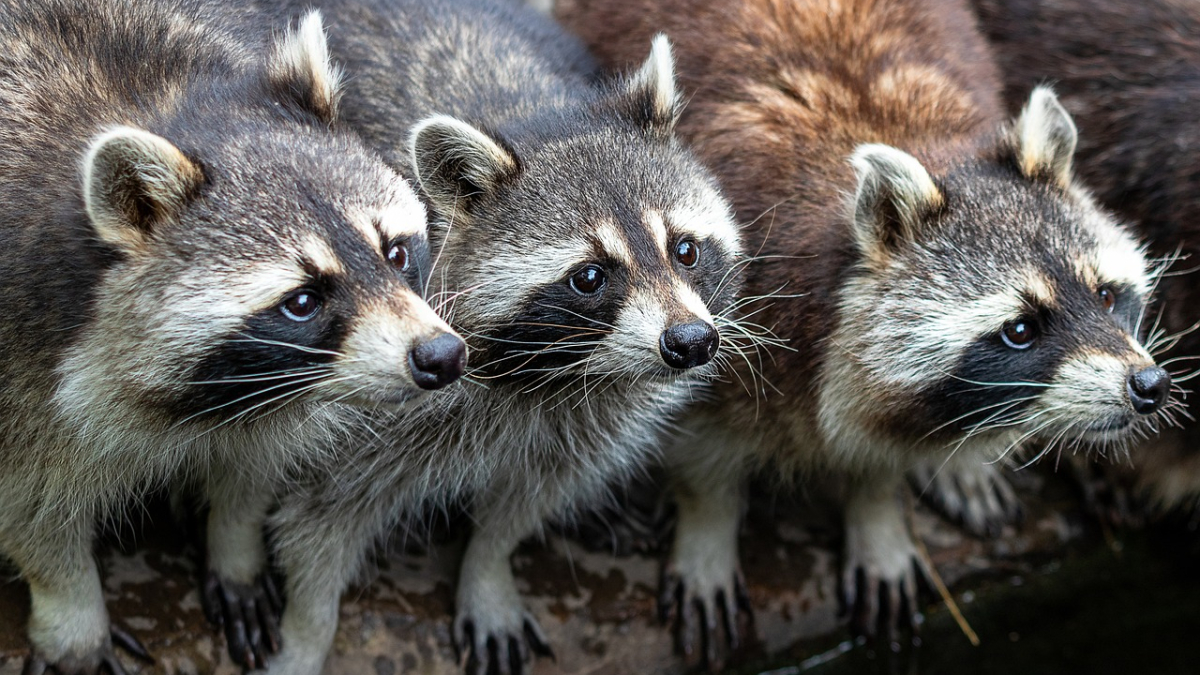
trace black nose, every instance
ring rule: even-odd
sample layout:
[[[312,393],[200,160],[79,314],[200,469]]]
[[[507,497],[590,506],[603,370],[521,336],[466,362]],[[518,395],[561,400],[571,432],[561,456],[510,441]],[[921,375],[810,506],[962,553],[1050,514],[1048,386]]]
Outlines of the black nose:
[[[719,346],[719,336],[715,328],[703,320],[685,324],[675,325],[663,332],[660,338],[660,352],[665,362],[673,368],[684,369],[695,367],[708,363],[716,354]]]
[[[413,379],[418,386],[427,390],[437,390],[455,381],[465,372],[466,360],[466,350],[462,339],[450,334],[443,334],[435,338],[420,344],[410,351],[408,360]]]
[[[1161,408],[1167,401],[1171,384],[1170,374],[1162,368],[1157,366],[1152,366],[1133,372],[1128,381],[1128,391],[1132,405],[1139,414],[1147,415],[1155,412]]]

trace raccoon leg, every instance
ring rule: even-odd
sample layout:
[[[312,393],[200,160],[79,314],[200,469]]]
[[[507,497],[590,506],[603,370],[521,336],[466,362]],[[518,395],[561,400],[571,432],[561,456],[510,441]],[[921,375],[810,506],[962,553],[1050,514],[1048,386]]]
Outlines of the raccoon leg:
[[[520,541],[535,531],[548,509],[530,507],[515,509],[486,507],[474,511],[478,522],[464,554],[457,593],[457,613],[453,627],[454,640],[460,652],[465,655],[467,672],[473,675],[496,673],[503,675],[523,675],[528,672],[534,654],[553,658],[553,653],[536,618],[525,609],[514,579],[510,558]]]
[[[231,474],[220,477],[208,486],[210,509],[207,526],[207,569],[203,583],[202,602],[209,621],[224,629],[229,653],[234,662],[248,669],[265,668],[268,656],[279,651],[281,642],[279,617],[282,607],[278,591],[267,567],[264,533],[267,511],[274,502],[271,492]]]
[[[676,646],[690,666],[700,661],[712,671],[720,670],[731,653],[740,647],[739,610],[749,619],[751,608],[738,562],[738,534],[741,512],[743,476],[727,465],[722,472],[699,472],[700,466],[685,466],[673,469],[678,513],[674,542],[669,560],[664,567],[660,589],[659,605],[660,617],[664,622],[675,619]]]
[[[898,628],[916,626],[917,610],[917,575],[923,572],[906,521],[900,493],[902,477],[897,475],[853,482],[845,512],[846,541],[842,575],[843,604],[850,615],[852,630],[873,637],[880,628],[885,629],[889,638],[893,638]]]
[[[1019,522],[1023,514],[1020,500],[998,466],[984,462],[977,458],[953,459],[947,463],[928,461],[922,463],[909,472],[909,481],[919,496],[944,517],[959,524],[970,533],[978,537],[997,536],[1004,525]]]
[[[336,509],[327,507],[328,502],[311,502],[295,495],[285,499],[280,511],[271,518],[275,554],[285,577],[285,606],[281,623],[282,649],[269,660],[269,672],[290,675],[320,675],[336,634],[341,595],[355,577],[376,532],[386,529],[380,522],[385,517],[379,513],[364,513],[344,504]]]
[[[65,516],[57,521],[53,532],[22,533],[25,542],[39,542],[39,549],[6,550],[16,563],[29,583],[31,596],[31,611],[28,630],[33,649],[23,671],[27,675],[56,672],[62,675],[95,675],[106,671],[114,675],[125,675],[126,671],[114,652],[114,644],[145,660],[150,660],[150,656],[139,642],[127,633],[110,625],[95,560],[91,553],[91,517]]]

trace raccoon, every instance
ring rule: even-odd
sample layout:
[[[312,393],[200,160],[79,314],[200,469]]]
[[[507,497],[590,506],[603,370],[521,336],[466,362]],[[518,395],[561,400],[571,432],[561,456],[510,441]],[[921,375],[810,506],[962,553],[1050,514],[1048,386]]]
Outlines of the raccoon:
[[[979,462],[1004,457],[1029,436],[1059,444],[1088,441],[1112,452],[1168,414],[1171,379],[1137,339],[1152,277],[1138,241],[1095,203],[1071,174],[1077,129],[1050,89],[1037,88],[1014,123],[1003,124],[997,74],[968,6],[954,0],[749,0],[740,3],[561,0],[554,11],[609,67],[625,67],[647,36],[662,30],[678,45],[680,82],[695,93],[679,123],[680,135],[717,174],[743,223],[745,246],[758,260],[746,268],[743,303],[767,296],[753,320],[773,329],[793,350],[775,350],[759,374],[744,368],[740,376],[758,384],[753,398],[734,383],[715,383],[712,401],[697,404],[666,453],[680,512],[672,552],[665,568],[662,603],[677,616],[679,644],[685,654],[718,665],[739,642],[736,601],[742,585],[736,557],[741,483],[755,469],[785,478],[830,471],[847,485],[842,589],[860,630],[896,625],[913,605],[915,552],[896,493],[902,474],[917,463],[961,456]]]
[[[337,70],[329,63],[319,14],[310,14],[263,53],[259,32],[195,3],[110,0],[2,1],[0,7],[0,229],[6,244],[0,252],[0,408],[0,553],[12,560],[31,588],[32,608],[28,629],[33,648],[25,673],[125,673],[113,643],[145,655],[137,640],[110,624],[91,547],[95,519],[114,516],[147,488],[186,474],[218,486],[235,482],[230,472],[252,477],[265,492],[271,477],[316,451],[359,414],[350,405],[389,406],[451,382],[463,369],[464,344],[412,289],[428,262],[424,209],[410,185],[351,135],[330,132],[341,94]]]
[[[342,120],[416,182],[429,208],[435,263],[429,295],[468,341],[473,359],[466,382],[392,419],[381,418],[335,468],[307,473],[271,519],[272,543],[287,580],[282,649],[269,670],[292,674],[320,672],[336,628],[339,596],[359,568],[370,544],[417,507],[465,498],[475,526],[462,563],[452,632],[471,670],[526,671],[534,653],[550,650],[536,620],[523,607],[508,560],[519,542],[539,530],[545,517],[603,497],[606,480],[635,471],[648,458],[669,415],[688,401],[690,388],[712,376],[738,342],[727,316],[738,286],[739,232],[713,178],[674,140],[672,132],[680,107],[668,42],[645,40],[651,52],[638,72],[610,84],[593,81],[595,67],[583,47],[548,18],[506,0],[330,0],[319,5],[330,15],[333,52],[351,74]]]
[[[1193,114],[1200,99],[1200,8],[1193,3],[1156,0],[1131,5],[1103,0],[1066,0],[1052,5],[1018,0],[976,0],[975,6],[1003,70],[1006,99],[1011,102],[1042,81],[1055,81],[1066,108],[1077,116],[1083,132],[1079,150],[1079,171],[1101,201],[1129,219],[1149,243],[1152,255],[1179,260],[1177,272],[1163,277],[1156,294],[1162,299],[1150,345],[1152,353],[1161,351],[1165,366],[1176,368],[1176,377],[1195,370],[1195,355],[1200,354],[1200,336],[1195,331],[1199,320],[1200,286],[1191,270],[1200,253],[1200,175],[1196,159],[1200,146],[1200,127]],[[1154,510],[1193,509],[1200,503],[1200,426],[1183,421],[1184,427],[1163,434],[1134,469],[1136,485]]]

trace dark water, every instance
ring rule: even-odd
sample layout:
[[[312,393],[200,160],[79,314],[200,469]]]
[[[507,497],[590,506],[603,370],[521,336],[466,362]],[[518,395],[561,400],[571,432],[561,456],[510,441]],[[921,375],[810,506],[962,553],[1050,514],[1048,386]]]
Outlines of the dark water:
[[[972,646],[947,611],[938,608],[927,614],[919,646],[896,653],[887,648],[846,641],[816,646],[813,651],[787,663],[772,664],[741,672],[777,675],[909,674],[916,675],[1058,675],[1078,673],[1092,675],[1195,675],[1200,673],[1200,559],[1195,550],[1196,534],[1177,529],[1122,538],[1120,554],[1103,545],[1041,565],[1037,573],[1014,578],[978,581],[967,595],[972,600],[960,607],[982,643]]]

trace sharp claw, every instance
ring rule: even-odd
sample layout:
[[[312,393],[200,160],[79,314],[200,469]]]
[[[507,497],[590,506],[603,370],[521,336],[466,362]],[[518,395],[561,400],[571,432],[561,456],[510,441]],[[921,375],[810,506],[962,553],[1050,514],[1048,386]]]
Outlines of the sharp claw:
[[[484,658],[486,654],[485,647],[478,642],[478,636],[473,621],[464,620],[462,629],[463,635],[463,640],[461,648],[468,666],[468,672],[474,675],[485,675],[487,664]]]
[[[112,655],[108,655],[103,658],[101,662],[101,667],[107,667],[111,675],[128,675],[127,671],[116,657]]]
[[[110,628],[110,633],[113,644],[119,647],[136,658],[152,665],[155,661],[153,657],[144,645],[134,636],[119,626],[113,625]]]
[[[554,661],[557,661],[556,656],[547,637],[545,635],[536,619],[527,613],[522,624],[527,638],[531,647],[535,653],[541,656],[547,657]]]
[[[494,652],[494,657],[491,670],[495,670],[500,675],[514,675],[514,672],[511,667],[510,654],[510,637],[503,636],[490,642],[495,647]],[[515,674],[520,675],[519,669]]]
[[[877,629],[880,615],[880,579],[873,577],[868,577],[866,581],[866,587],[864,591],[860,592],[860,596],[864,599],[865,621],[868,636],[874,637],[877,633]]]
[[[740,647],[739,633],[737,623],[737,610],[734,605],[734,601],[729,596],[724,589],[718,591],[716,601],[722,616],[728,647],[731,652],[735,651]]]
[[[254,669],[253,656],[248,645],[244,620],[239,611],[226,623],[226,636],[230,653],[234,660],[249,669]]]
[[[900,614],[902,610],[902,594],[903,578],[886,583],[884,587],[886,590],[886,596],[888,604],[886,618],[888,629],[888,636],[889,642],[895,642],[898,638],[898,630],[901,626],[900,621]]]
[[[282,613],[284,606],[282,596],[274,579],[270,573],[264,573],[261,578],[261,586],[268,602],[270,610],[274,614],[278,614]]]
[[[524,639],[516,639],[515,643],[517,646],[517,655],[520,659],[522,664],[529,664],[532,659],[532,654],[530,646],[530,640]]]
[[[917,612],[918,595],[917,578],[918,572],[914,571],[912,575],[906,575],[904,581],[904,594],[908,604],[908,608],[910,615]]]
[[[265,661],[263,657],[263,634],[257,604],[253,599],[248,599],[242,609],[244,618],[247,625],[247,640],[248,646],[256,662],[255,667],[261,667],[265,665]]]
[[[695,652],[695,639],[697,631],[697,618],[694,604],[686,601],[680,604],[679,637],[679,646],[686,659],[690,660]]]
[[[740,571],[735,575],[734,582],[734,594],[738,608],[750,615],[753,613],[753,608],[744,577]]]
[[[487,664],[486,673],[489,675],[499,675],[498,650],[499,652],[498,641],[494,636],[488,636],[486,643],[486,658]]]
[[[43,675],[47,672],[48,665],[44,660],[32,654],[27,659],[20,675]]]
[[[853,622],[855,612],[857,608],[860,567],[848,565],[843,570],[841,580],[841,606],[838,613],[842,616],[849,616]]]
[[[718,624],[715,612],[705,600],[698,598],[694,601],[698,609],[703,628],[701,635],[704,648],[704,658],[707,669],[711,672],[716,672],[720,670],[720,661],[718,645]]]
[[[254,643],[253,655],[255,659],[255,669],[266,669],[268,665],[268,657],[271,653],[267,651],[267,645],[261,639]]]
[[[265,627],[265,634],[268,648],[267,653],[272,655],[279,653],[282,642],[282,638],[277,616],[276,611],[268,599],[267,601],[258,605],[259,616],[260,624]]]
[[[660,577],[659,594],[657,600],[657,606],[660,623],[667,624],[674,618],[676,607],[680,600],[680,594],[681,584],[679,578],[664,569]]]
[[[525,675],[529,670],[529,666],[530,662],[527,656],[529,652],[526,644],[526,640],[518,636],[510,637],[509,648],[509,659],[512,672],[521,675]]]
[[[467,628],[469,621],[457,616],[452,626],[453,640],[455,649],[460,660],[468,652],[467,648],[468,644],[467,639]]]
[[[222,588],[220,580],[215,573],[210,572],[205,576],[202,595],[202,605],[207,621],[217,627],[222,627],[224,623],[224,614],[221,610],[222,606]]]

